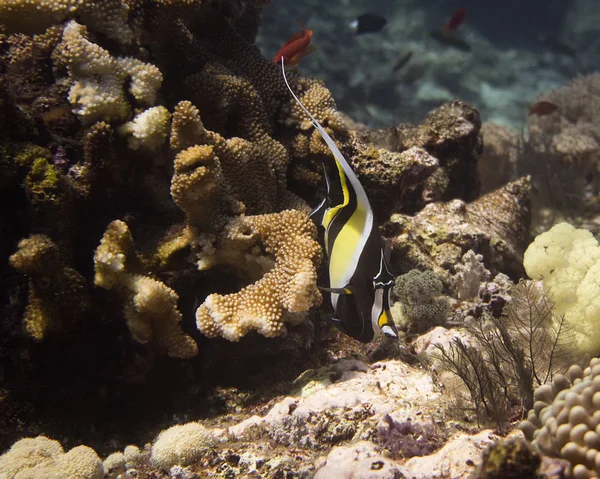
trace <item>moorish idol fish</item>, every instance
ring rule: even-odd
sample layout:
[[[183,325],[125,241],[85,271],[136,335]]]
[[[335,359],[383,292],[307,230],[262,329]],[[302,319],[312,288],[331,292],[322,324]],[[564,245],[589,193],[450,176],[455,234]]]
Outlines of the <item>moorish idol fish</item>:
[[[335,314],[331,321],[343,332],[363,342],[370,342],[382,332],[388,337],[397,338],[398,334],[390,312],[390,292],[395,280],[389,270],[381,239],[371,206],[364,189],[348,163],[331,138],[319,123],[300,101],[291,88],[285,75],[284,59],[281,64],[284,81],[295,100],[308,116],[328,146],[335,160],[335,176],[331,179],[324,164],[324,173],[327,189],[326,197],[311,215],[314,221],[323,227],[325,248],[329,263],[329,288],[320,288],[331,294],[331,301]]]

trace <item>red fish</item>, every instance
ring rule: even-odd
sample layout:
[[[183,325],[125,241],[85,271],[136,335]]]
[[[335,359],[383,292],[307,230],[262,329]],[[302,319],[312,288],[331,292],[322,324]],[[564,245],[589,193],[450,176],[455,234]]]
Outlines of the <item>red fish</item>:
[[[467,11],[465,8],[458,8],[453,14],[447,24],[443,25],[442,29],[446,32],[454,31],[462,24],[465,19]]]
[[[287,65],[297,65],[301,58],[311,53],[315,50],[314,46],[310,44],[313,32],[305,27],[301,22],[298,22],[302,28],[302,30],[294,34],[278,51],[273,60],[274,63],[280,63],[282,58],[284,58]]]
[[[558,110],[558,106],[553,103],[548,101],[542,100],[528,107],[529,112],[528,116],[535,114],[539,116],[543,116],[551,114],[557,110]]]

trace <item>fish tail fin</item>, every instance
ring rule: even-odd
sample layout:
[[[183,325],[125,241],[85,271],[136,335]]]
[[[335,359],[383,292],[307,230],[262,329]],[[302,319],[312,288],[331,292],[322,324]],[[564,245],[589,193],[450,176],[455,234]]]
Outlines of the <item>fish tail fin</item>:
[[[391,316],[391,314],[388,309],[387,311],[383,311],[381,315],[378,319],[378,325],[381,330],[386,337],[391,338],[398,339],[398,331],[396,326]]]

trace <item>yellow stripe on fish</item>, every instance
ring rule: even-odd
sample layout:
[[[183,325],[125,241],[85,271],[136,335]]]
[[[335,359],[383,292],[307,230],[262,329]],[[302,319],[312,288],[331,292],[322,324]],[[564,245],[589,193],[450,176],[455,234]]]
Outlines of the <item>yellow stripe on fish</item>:
[[[370,342],[382,332],[388,337],[397,338],[398,334],[389,309],[389,298],[394,279],[390,272],[383,252],[381,239],[366,192],[352,169],[332,139],[294,93],[289,84],[285,75],[285,59],[281,59],[283,77],[287,87],[297,103],[305,112],[329,148],[335,161],[335,177],[330,179],[327,165],[323,166],[327,189],[327,196],[311,215],[325,230],[325,248],[329,261],[329,286],[322,289],[331,293],[331,302],[335,313],[332,321],[343,332],[363,342]]]
[[[348,221],[345,222],[344,226],[337,234],[329,251],[329,260],[330,282],[332,288],[343,287],[350,282],[350,279],[360,258],[358,256],[364,247],[364,243],[366,242],[365,231],[367,224],[367,211],[361,207],[357,207]],[[326,241],[328,240],[327,229],[326,231]]]

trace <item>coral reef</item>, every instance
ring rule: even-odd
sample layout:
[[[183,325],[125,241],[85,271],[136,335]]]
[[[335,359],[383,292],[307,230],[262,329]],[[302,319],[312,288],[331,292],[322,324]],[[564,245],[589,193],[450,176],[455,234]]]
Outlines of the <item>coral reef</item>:
[[[414,217],[402,214],[394,214],[382,229],[384,236],[390,239],[393,247],[392,264],[398,271],[414,269],[431,270],[447,282],[451,273],[455,273],[455,265],[459,264],[463,255],[470,250],[483,255],[486,267],[494,274],[503,272],[515,277],[523,276],[522,255],[528,243],[528,235],[530,182],[528,178],[522,178],[507,185],[500,189],[483,196],[468,204],[461,200],[455,200],[445,203],[431,203],[424,208]]]
[[[499,125],[491,122],[485,122],[481,128],[481,133],[483,140],[483,149],[481,157],[478,163],[478,167],[481,184],[482,193],[487,193],[503,186],[517,177],[517,165],[520,137],[519,133],[515,130],[503,125]]]
[[[307,214],[325,190],[320,168],[331,164],[329,149],[287,90],[279,66],[263,56],[254,43],[264,0],[9,0],[0,4],[0,181],[4,200],[0,205],[0,251],[11,259],[0,268],[0,431],[0,448],[24,436],[53,435],[64,444],[39,439],[25,459],[45,458],[42,464],[26,463],[15,477],[227,477],[327,477],[340,474],[380,477],[464,477],[476,467],[484,447],[495,439],[490,430],[479,433],[470,416],[448,421],[448,399],[429,370],[413,367],[430,354],[431,344],[417,357],[410,333],[400,341],[379,340],[360,346],[330,326],[317,284],[322,255],[316,228]],[[530,179],[517,179],[481,198],[478,164],[483,150],[479,112],[459,99],[437,107],[420,123],[374,131],[345,119],[324,82],[289,71],[289,85],[330,134],[363,183],[391,249],[391,267],[398,278],[398,307],[413,324],[411,334],[443,322],[447,327],[478,322],[482,338],[505,332],[494,321],[526,308],[505,275],[523,276],[522,255],[528,241]],[[502,414],[529,403],[524,387],[521,401],[487,402]],[[0,460],[0,468],[21,461],[19,441]],[[446,95],[424,80],[420,95]],[[447,342],[466,333],[436,329]],[[512,375],[502,383],[512,394],[520,386]],[[500,367],[521,373],[514,357]],[[553,305],[536,297],[538,307]],[[533,361],[523,352],[521,363]]]
[[[421,186],[411,195],[415,198],[405,199],[405,208],[412,199],[418,206],[435,201],[446,201],[457,198],[470,201],[478,196],[480,189],[479,178],[477,172],[477,160],[481,153],[482,143],[480,134],[481,124],[478,111],[469,105],[458,100],[445,104],[429,113],[423,122],[417,126],[403,125],[391,128],[379,134],[378,142],[392,151],[404,151],[412,147],[422,148],[428,153],[439,160],[439,169]]]

